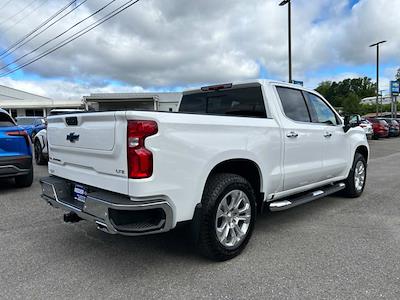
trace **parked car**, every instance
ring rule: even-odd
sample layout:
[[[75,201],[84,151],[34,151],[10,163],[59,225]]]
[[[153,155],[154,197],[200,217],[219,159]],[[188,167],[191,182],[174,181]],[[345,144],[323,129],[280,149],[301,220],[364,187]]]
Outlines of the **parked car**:
[[[4,110],[0,109],[0,178],[14,178],[15,182],[18,187],[27,187],[31,185],[33,180],[33,176],[32,155],[30,138],[25,130],[19,126],[17,126],[11,116]]]
[[[365,119],[361,119],[360,126],[362,128],[363,128],[368,139],[371,139],[373,136],[373,128],[372,123]]]
[[[35,136],[39,131],[45,128],[46,128],[46,123],[45,118],[41,117],[17,117],[16,120],[18,125],[25,129],[31,138]]]
[[[226,260],[238,255],[245,247],[253,231],[257,209],[265,207],[273,211],[282,211],[340,191],[348,197],[359,197],[364,190],[369,148],[364,130],[356,123],[353,128],[348,117],[343,122],[332,106],[318,93],[293,84],[261,80],[260,81],[217,85],[184,92],[178,113],[139,111],[100,112],[48,117],[49,177],[41,178],[42,198],[53,206],[67,211],[63,218],[67,222],[76,222],[84,219],[96,224],[98,229],[108,233],[133,236],[169,231],[182,222],[192,221],[194,236],[202,253],[215,260]]]
[[[389,127],[388,123],[384,120],[377,119],[373,118],[367,118],[367,120],[371,122],[373,127],[373,138],[376,139],[389,137]]]
[[[384,120],[388,123],[389,127],[389,136],[394,137],[398,137],[400,134],[400,128],[399,124],[395,119],[387,118],[379,118],[380,120]]]
[[[45,128],[40,131],[35,135],[33,139],[34,151],[34,155],[36,163],[36,164],[41,165],[45,165],[48,161],[48,156],[47,133],[47,129]],[[84,112],[84,110],[78,109],[53,109],[55,110],[51,110],[49,116],[63,115],[75,113],[75,114]]]
[[[33,139],[34,152],[34,156],[36,164],[39,165],[45,165],[48,161],[48,155],[47,134],[47,129],[43,129],[37,133]]]

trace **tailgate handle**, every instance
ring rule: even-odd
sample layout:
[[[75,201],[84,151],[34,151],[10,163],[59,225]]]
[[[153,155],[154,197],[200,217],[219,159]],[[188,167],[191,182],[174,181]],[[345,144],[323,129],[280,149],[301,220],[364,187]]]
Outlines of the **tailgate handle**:
[[[78,121],[77,117],[67,117],[65,118],[67,125],[72,126],[76,126],[78,125]]]

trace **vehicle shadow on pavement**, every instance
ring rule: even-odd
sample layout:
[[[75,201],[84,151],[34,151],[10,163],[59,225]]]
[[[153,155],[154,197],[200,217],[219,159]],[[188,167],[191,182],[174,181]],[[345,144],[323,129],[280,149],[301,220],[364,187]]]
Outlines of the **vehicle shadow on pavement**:
[[[272,235],[272,233],[277,234],[282,231],[292,231],[297,229],[295,228],[305,228],[311,226],[323,226],[326,222],[326,220],[331,220],[335,218],[331,216],[338,216],[342,214],[351,213],[355,205],[358,205],[359,201],[363,201],[363,197],[351,199],[352,198],[345,198],[338,194],[334,194],[327,197],[280,212],[272,212],[267,209],[260,216],[259,214],[253,235],[253,238],[259,234],[266,236]]]
[[[53,229],[58,231],[59,235],[56,241],[51,241],[52,233],[47,242],[52,243],[54,248],[58,249],[58,254],[64,253],[66,257],[71,257],[70,251],[78,253],[78,255],[91,253],[92,259],[101,262],[99,267],[105,271],[111,265],[117,269],[124,268],[125,264],[134,263],[135,267],[131,272],[136,272],[138,268],[154,268],[159,269],[174,263],[173,269],[179,271],[179,265],[183,266],[187,264],[209,265],[213,262],[199,255],[192,237],[191,227],[187,224],[179,226],[175,229],[167,233],[137,237],[131,237],[116,235],[110,235],[97,230],[93,224],[84,221],[77,224],[66,224],[61,222]],[[272,231],[278,228],[295,228],[297,223],[306,222],[310,217],[317,215],[325,210],[340,209],[345,199],[333,196],[329,198],[303,205],[284,212],[274,213],[266,211],[258,217],[253,237],[268,235]],[[250,259],[244,256],[235,259]]]
[[[6,179],[2,178],[4,179],[0,179],[0,193],[1,195],[2,191],[6,191],[8,190],[15,189],[17,188],[15,184],[13,179]]]
[[[191,233],[191,227],[188,225],[182,225],[167,233],[153,235],[134,237],[107,234],[96,229],[91,222],[83,222],[76,224],[60,224],[57,228],[64,238],[56,241],[58,245],[53,246],[67,252],[91,253],[95,255],[94,259],[100,259],[104,265],[104,272],[110,265],[122,267],[125,263],[135,263],[135,269],[142,267],[147,269],[153,265],[160,266],[171,261],[187,261],[210,262],[201,257],[196,250],[195,245]],[[64,230],[59,227],[63,226]],[[47,242],[55,242],[50,240]],[[70,247],[70,249],[65,248]]]

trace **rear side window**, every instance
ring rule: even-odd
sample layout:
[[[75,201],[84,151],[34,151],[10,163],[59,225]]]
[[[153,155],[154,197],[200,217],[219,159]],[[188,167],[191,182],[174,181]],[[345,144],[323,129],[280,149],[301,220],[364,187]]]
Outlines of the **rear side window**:
[[[287,117],[295,121],[306,122],[311,122],[310,115],[303,95],[301,91],[296,89],[280,87],[277,87],[277,90],[282,103],[283,109]]]
[[[247,88],[235,88],[226,90],[205,92],[185,95],[183,97],[180,105],[179,112],[188,113],[208,114],[217,115],[251,117],[267,117],[261,87],[251,87]]]
[[[3,113],[0,112],[0,127],[8,127],[15,126],[15,125],[11,118],[7,114]]]

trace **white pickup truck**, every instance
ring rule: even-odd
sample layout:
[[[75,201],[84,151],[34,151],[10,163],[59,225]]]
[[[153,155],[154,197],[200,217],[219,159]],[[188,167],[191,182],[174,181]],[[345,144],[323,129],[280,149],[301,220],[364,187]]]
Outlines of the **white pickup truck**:
[[[102,112],[50,117],[48,121],[49,167],[50,176],[42,179],[42,198],[50,204],[68,211],[63,217],[66,222],[76,222],[83,219],[96,223],[99,229],[111,234],[140,235],[170,231],[180,222],[191,221],[200,252],[213,259],[226,260],[238,255],[248,243],[254,227],[257,212],[264,207],[274,211],[281,211],[340,191],[348,197],[360,197],[365,185],[369,148],[363,129],[342,119],[324,98],[314,91],[295,85],[272,81],[260,80],[235,84],[223,84],[184,92],[178,113],[166,112],[134,111]]]

